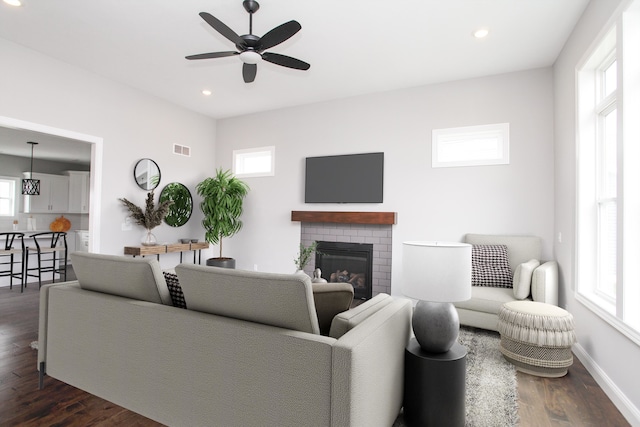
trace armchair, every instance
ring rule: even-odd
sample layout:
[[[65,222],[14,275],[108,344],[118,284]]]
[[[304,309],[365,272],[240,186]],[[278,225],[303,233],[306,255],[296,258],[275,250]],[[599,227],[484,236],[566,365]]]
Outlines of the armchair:
[[[466,234],[464,242],[474,245],[506,245],[511,273],[520,282],[529,282],[530,289],[515,288],[511,288],[484,286],[472,286],[472,299],[466,301],[454,303],[460,317],[460,324],[484,329],[497,331],[498,313],[504,303],[520,299],[531,300],[556,305],[558,304],[558,267],[555,261],[541,261],[542,251],[542,243],[539,237],[529,236]],[[529,263],[532,259],[540,262],[539,266],[535,267],[536,263]],[[528,272],[520,274],[525,268]]]

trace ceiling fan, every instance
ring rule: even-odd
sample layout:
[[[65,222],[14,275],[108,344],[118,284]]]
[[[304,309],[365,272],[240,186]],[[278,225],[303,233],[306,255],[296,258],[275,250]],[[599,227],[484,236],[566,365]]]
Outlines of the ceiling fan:
[[[252,83],[256,76],[257,64],[260,59],[282,66],[294,69],[305,70],[310,69],[310,64],[295,58],[279,54],[264,51],[286,41],[301,29],[301,25],[294,19],[271,30],[261,37],[252,34],[252,16],[260,7],[257,1],[251,0],[243,0],[243,6],[249,14],[249,34],[240,36],[218,19],[205,11],[199,14],[210,26],[236,45],[237,51],[229,51],[205,53],[187,56],[186,59],[191,60],[208,59],[239,55],[243,63],[243,68],[242,72],[245,83]]]

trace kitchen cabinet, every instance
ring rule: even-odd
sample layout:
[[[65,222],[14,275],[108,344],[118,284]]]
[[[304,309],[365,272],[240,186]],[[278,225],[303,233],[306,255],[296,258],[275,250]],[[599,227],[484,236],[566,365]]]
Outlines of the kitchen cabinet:
[[[32,178],[40,180],[40,195],[31,196],[27,195],[24,196],[24,213],[66,213],[69,208],[69,176],[33,173]],[[29,172],[25,172],[24,177],[29,179]]]
[[[71,263],[71,259],[70,257],[73,252],[77,251],[76,243],[76,233],[72,231],[68,231],[67,234],[66,238],[67,246],[67,263]]]
[[[65,173],[69,178],[69,194],[68,213],[89,213],[90,181],[90,172],[86,171],[65,171]]]
[[[76,235],[75,250],[77,251],[84,252],[88,252],[89,240],[89,231],[87,230],[77,230],[75,231]]]

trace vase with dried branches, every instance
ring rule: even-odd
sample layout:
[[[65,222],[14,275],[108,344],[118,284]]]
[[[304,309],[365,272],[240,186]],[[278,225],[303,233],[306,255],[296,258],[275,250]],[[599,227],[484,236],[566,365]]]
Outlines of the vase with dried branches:
[[[155,207],[154,198],[154,191],[152,191],[147,194],[145,210],[143,211],[142,209],[125,198],[117,199],[120,201],[128,208],[130,217],[139,225],[143,226],[147,232],[143,235],[142,244],[146,246],[152,246],[157,244],[156,239],[151,230],[161,224],[164,218],[168,213],[169,206],[174,202],[169,200],[159,203],[158,208]]]

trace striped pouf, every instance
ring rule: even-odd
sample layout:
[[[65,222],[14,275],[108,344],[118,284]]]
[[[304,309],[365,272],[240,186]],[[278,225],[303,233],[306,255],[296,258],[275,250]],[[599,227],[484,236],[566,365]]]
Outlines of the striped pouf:
[[[549,304],[530,301],[513,301],[504,304],[499,313],[498,330],[501,336],[500,350],[505,358],[514,365],[521,372],[544,377],[560,377],[566,375],[567,369],[573,362],[571,347],[576,342],[572,315],[562,308]]]

